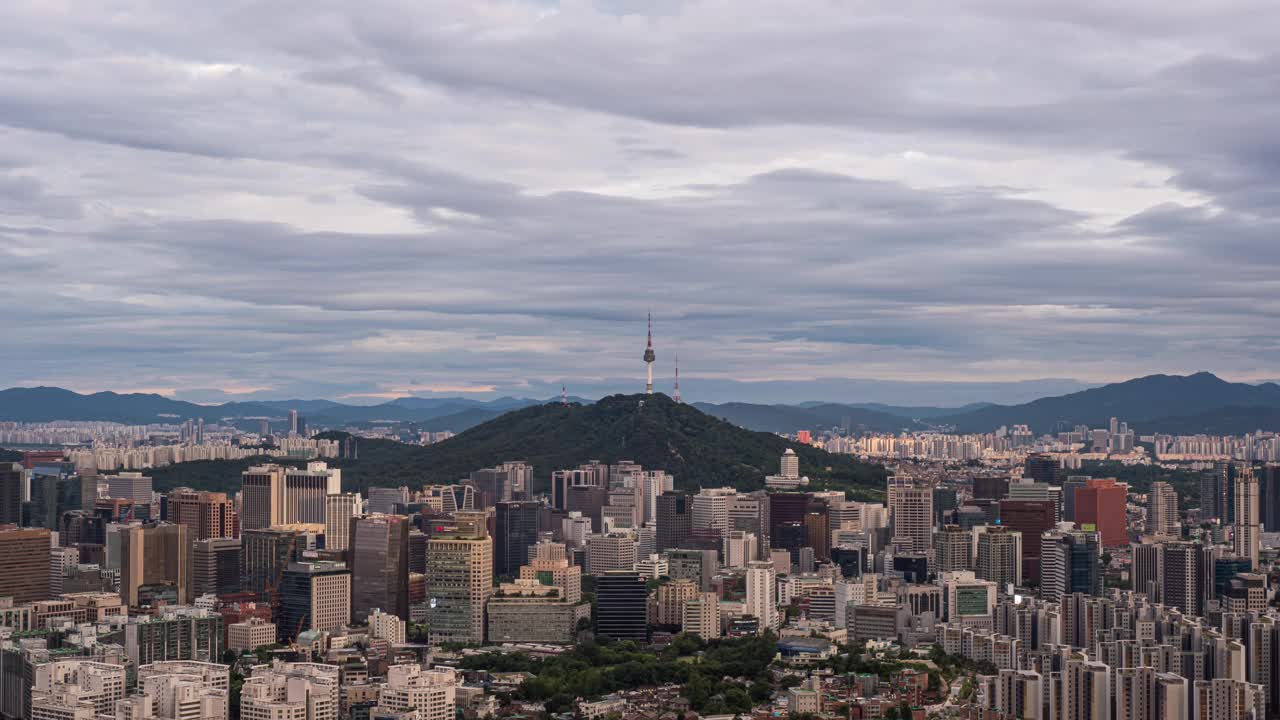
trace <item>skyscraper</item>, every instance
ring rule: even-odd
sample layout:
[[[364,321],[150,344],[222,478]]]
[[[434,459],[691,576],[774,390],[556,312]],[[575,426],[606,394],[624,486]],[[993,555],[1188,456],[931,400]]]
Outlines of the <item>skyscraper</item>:
[[[980,526],[973,529],[975,541],[975,557],[974,566],[976,578],[995,582],[1002,593],[1010,585],[1019,587],[1023,578],[1022,574],[1024,546],[1024,534],[1003,526]]]
[[[409,619],[408,582],[408,543],[409,525],[407,517],[396,515],[374,515],[351,519],[351,546],[349,552],[352,586],[351,610],[353,622],[364,622],[372,609],[380,608],[405,620]]]
[[[648,642],[648,595],[645,579],[633,572],[618,571],[607,573],[597,578],[596,585],[597,602],[595,622],[595,634],[617,640],[632,640],[642,644]]]
[[[428,598],[427,620],[430,643],[447,642],[482,643],[485,639],[485,604],[492,593],[493,544],[486,531],[484,514],[480,513],[459,513],[453,525],[436,525],[427,544],[426,579]]]
[[[745,614],[757,619],[760,632],[777,628],[776,572],[773,563],[768,561],[750,561],[748,565],[746,580]]]
[[[1051,501],[1035,500],[1006,500],[1000,501],[1000,522],[1003,527],[1020,532],[1022,536],[1022,580],[1039,582],[1040,576],[1041,548],[1041,535],[1054,527],[1054,509]]]
[[[0,596],[11,596],[16,605],[50,598],[50,530],[43,528],[0,528]]]
[[[26,480],[25,470],[20,463],[0,463],[0,524],[20,524],[22,520],[22,500],[24,487]]]
[[[351,574],[345,564],[337,562],[296,562],[289,564],[282,575],[279,597],[280,608],[276,622],[279,642],[287,643],[295,639],[301,631],[314,630],[333,632],[342,628],[350,621]]]
[[[744,494],[740,493],[729,498],[727,512],[730,529],[754,534],[756,538],[756,557],[747,559],[768,559],[770,547],[771,515],[770,495],[762,490]]]
[[[285,470],[284,491],[284,523],[324,524],[326,520],[326,496],[341,493],[341,470],[334,468],[329,468],[325,462],[308,462],[306,469],[289,467]]]
[[[1225,509],[1223,499],[1223,492],[1222,488],[1223,476],[1217,469],[1201,471],[1199,487],[1200,515],[1202,519],[1206,520],[1223,518]]]
[[[891,482],[889,490],[889,504],[892,520],[893,538],[898,541],[908,541],[912,552],[927,553],[932,547],[933,507],[933,496],[931,488],[908,484]]]
[[[1162,544],[1160,555],[1162,567],[1160,575],[1161,587],[1160,601],[1168,606],[1177,608],[1187,615],[1204,615],[1207,603],[1211,596],[1213,585],[1213,548],[1196,543],[1177,541]]]
[[[285,500],[284,469],[278,465],[252,466],[242,473],[241,508],[241,530],[265,528],[284,523]]]
[[[281,527],[244,529],[241,538],[241,578],[240,583],[242,590],[272,597],[278,590],[283,573],[290,563],[298,561],[308,546],[307,531],[300,527]]]
[[[691,526],[693,530],[718,532],[722,538],[726,536],[730,530],[729,515],[728,511],[730,499],[738,493],[734,488],[704,488],[692,497],[692,515]]]
[[[538,515],[541,506],[537,501],[503,501],[496,504],[494,548],[494,574],[501,576],[516,576],[520,567],[528,563],[530,547],[538,542]]]
[[[1101,569],[1101,547],[1097,532],[1073,531],[1049,531],[1042,536],[1042,568],[1040,594],[1042,599],[1051,602],[1060,602],[1064,595],[1079,593],[1096,596],[1101,594],[1103,587]]]
[[[325,547],[330,550],[343,551],[349,549],[351,520],[361,514],[362,499],[359,493],[328,494],[325,499]]]
[[[1262,530],[1266,532],[1280,532],[1280,464],[1272,463],[1254,470],[1258,476],[1259,492],[1258,496],[1259,514],[1259,520]]]
[[[1126,546],[1129,541],[1128,537],[1125,512],[1127,495],[1127,485],[1116,482],[1114,478],[1090,478],[1084,487],[1075,490],[1075,519],[1078,527],[1086,530],[1089,524],[1099,533],[1104,547]]]
[[[240,565],[241,543],[238,538],[223,537],[219,538],[199,539],[192,542],[192,564],[191,592],[193,599],[206,594],[227,595],[240,591]]]
[[[1248,559],[1252,569],[1258,569],[1260,545],[1260,529],[1259,486],[1257,477],[1252,467],[1245,466],[1238,469],[1235,480],[1234,491],[1235,500],[1234,509],[1234,531],[1233,535],[1235,554]]]
[[[1152,483],[1148,496],[1147,521],[1146,525],[1148,533],[1158,535],[1176,537],[1180,535],[1180,523],[1178,513],[1178,504],[1177,493],[1168,483],[1157,481]]]
[[[193,540],[205,540],[213,538],[234,538],[239,536],[238,518],[232,502],[225,493],[205,492],[198,492],[188,488],[179,488],[168,492],[168,518],[170,522],[186,525]]]
[[[121,563],[120,586],[122,600],[131,607],[156,604],[156,600],[165,599],[170,604],[185,604],[190,602],[190,553],[188,528],[184,525],[158,523],[127,528],[121,533]]]
[[[657,550],[661,552],[673,548],[678,548],[689,536],[691,531],[692,517],[688,496],[681,492],[665,492],[657,498]]]
[[[1132,562],[1131,567],[1131,589],[1136,592],[1145,594],[1151,602],[1163,602],[1160,596],[1163,586],[1163,544],[1145,542],[1140,544],[1136,543],[1131,545]]]
[[[956,525],[945,525],[934,535],[935,555],[935,564],[937,573],[970,570],[973,566],[974,541],[972,531]]]
[[[1054,456],[1035,453],[1027,456],[1024,462],[1024,477],[1049,485],[1056,485],[1056,476],[1060,463]]]

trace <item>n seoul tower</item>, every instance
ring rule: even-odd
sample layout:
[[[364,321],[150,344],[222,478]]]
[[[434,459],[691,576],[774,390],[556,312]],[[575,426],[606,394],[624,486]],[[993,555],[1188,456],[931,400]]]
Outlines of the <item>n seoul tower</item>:
[[[652,394],[653,390],[653,374],[652,367],[656,357],[653,349],[652,336],[652,326],[651,313],[649,313],[648,322],[648,333],[646,349],[642,358],[646,364],[647,379],[646,388],[646,394]]]

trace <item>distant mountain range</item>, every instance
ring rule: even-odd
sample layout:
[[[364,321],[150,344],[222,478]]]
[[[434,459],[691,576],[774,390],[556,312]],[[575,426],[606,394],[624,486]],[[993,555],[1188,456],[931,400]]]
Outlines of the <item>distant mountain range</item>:
[[[202,405],[168,398],[157,394],[100,392],[92,394],[82,394],[56,387],[0,389],[0,421],[45,422],[56,420],[107,421],[135,424],[174,422],[202,418],[207,422],[227,422],[248,428],[256,428],[258,418],[273,419],[275,429],[280,430],[291,409],[297,409],[311,427],[324,426],[329,427],[383,422],[418,423],[423,430],[462,430],[498,416],[510,410],[541,404],[542,400],[506,397],[488,401],[480,401],[467,398],[401,398],[371,406],[349,405],[327,400],[295,400],[232,402],[216,405]]]
[[[1200,432],[1218,434],[1232,434],[1259,429],[1280,430],[1280,386],[1274,383],[1252,384],[1228,382],[1206,371],[1190,375],[1153,375],[1060,396],[1044,398],[1023,404],[1010,406],[992,405],[967,412],[935,417],[932,422],[953,425],[961,432],[985,432],[1002,425],[1025,424],[1038,433],[1049,432],[1079,424],[1104,428],[1112,416],[1126,421],[1140,432]],[[1242,424],[1246,420],[1265,424],[1249,426]]]
[[[764,476],[778,472],[781,455],[790,447],[799,456],[801,471],[813,479],[812,487],[848,490],[858,497],[877,497],[886,482],[883,467],[862,463],[848,455],[836,455],[768,433],[750,431],[712,417],[687,404],[677,404],[664,394],[609,396],[591,404],[546,404],[518,409],[467,430],[446,441],[423,447],[384,440],[360,439],[358,460],[340,459],[333,462],[343,470],[344,489],[362,491],[368,487],[455,482],[473,470],[512,460],[523,460],[534,465],[535,490],[545,491],[552,470],[573,467],[593,459],[608,463],[631,459],[648,469],[662,469],[671,473],[682,490],[729,485],[745,490],[764,488]],[[188,462],[149,471],[158,490],[184,486],[214,490],[233,490],[239,486],[241,470],[259,460]],[[333,432],[325,437],[343,438],[346,434]]]
[[[1052,432],[1079,424],[1103,428],[1114,415],[1141,432],[1238,434],[1258,429],[1280,430],[1280,385],[1232,383],[1205,372],[1185,376],[1153,375],[1017,405],[973,404],[953,408],[899,406],[874,403],[805,402],[797,404],[693,403],[698,410],[748,429],[769,432],[788,432],[846,427],[854,431],[894,432],[906,430],[953,429],[962,432],[988,432],[1002,425],[1027,424],[1036,432]],[[180,421],[190,418],[232,423],[252,430],[260,417],[272,418],[278,431],[290,408],[304,414],[310,427],[344,427],[385,422],[414,423],[420,430],[465,430],[512,411],[557,401],[506,397],[484,402],[469,398],[401,398],[371,406],[348,405],[326,400],[279,400],[200,405],[151,394],[120,394],[107,392],[84,395],[53,387],[0,389],[0,421],[102,420],[136,424]],[[579,397],[570,401],[590,404]]]

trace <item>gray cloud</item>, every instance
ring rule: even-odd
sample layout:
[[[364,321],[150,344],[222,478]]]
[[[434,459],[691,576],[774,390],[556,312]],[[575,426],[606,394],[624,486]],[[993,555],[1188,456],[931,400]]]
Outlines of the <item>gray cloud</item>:
[[[0,10],[0,140],[0,259],[5,267],[0,385],[47,382],[85,389],[144,387],[237,395],[379,394],[439,387],[544,395],[564,382],[603,392],[637,371],[642,315],[655,312],[663,373],[678,350],[689,389],[770,397],[793,392],[868,394],[902,386],[843,382],[839,378],[901,382],[981,381],[965,389],[996,393],[995,383],[1058,376],[1096,382],[1152,372],[1209,369],[1241,379],[1273,377],[1278,289],[1280,59],[1271,48],[1280,10],[1266,2],[1080,4],[1052,8],[989,0],[865,13],[844,4],[708,0],[647,6],[631,2],[499,3],[316,2],[303,18],[281,6],[128,3],[131,13],[56,15],[41,3],[10,3]],[[917,385],[940,397],[976,399],[943,384]]]

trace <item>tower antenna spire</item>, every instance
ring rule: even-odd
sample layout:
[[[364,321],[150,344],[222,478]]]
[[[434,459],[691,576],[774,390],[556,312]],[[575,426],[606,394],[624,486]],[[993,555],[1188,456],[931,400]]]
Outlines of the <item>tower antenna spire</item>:
[[[680,387],[679,383],[678,354],[674,355],[675,371],[675,378],[673,398],[676,403],[681,403]]]
[[[652,394],[653,390],[653,376],[652,365],[656,358],[653,348],[652,337],[652,317],[651,312],[648,315],[648,328],[646,349],[642,358],[646,364],[646,374],[647,378],[646,387],[646,394]]]
[[[566,388],[564,384],[562,384],[561,401],[561,405],[567,405],[567,393]]]

